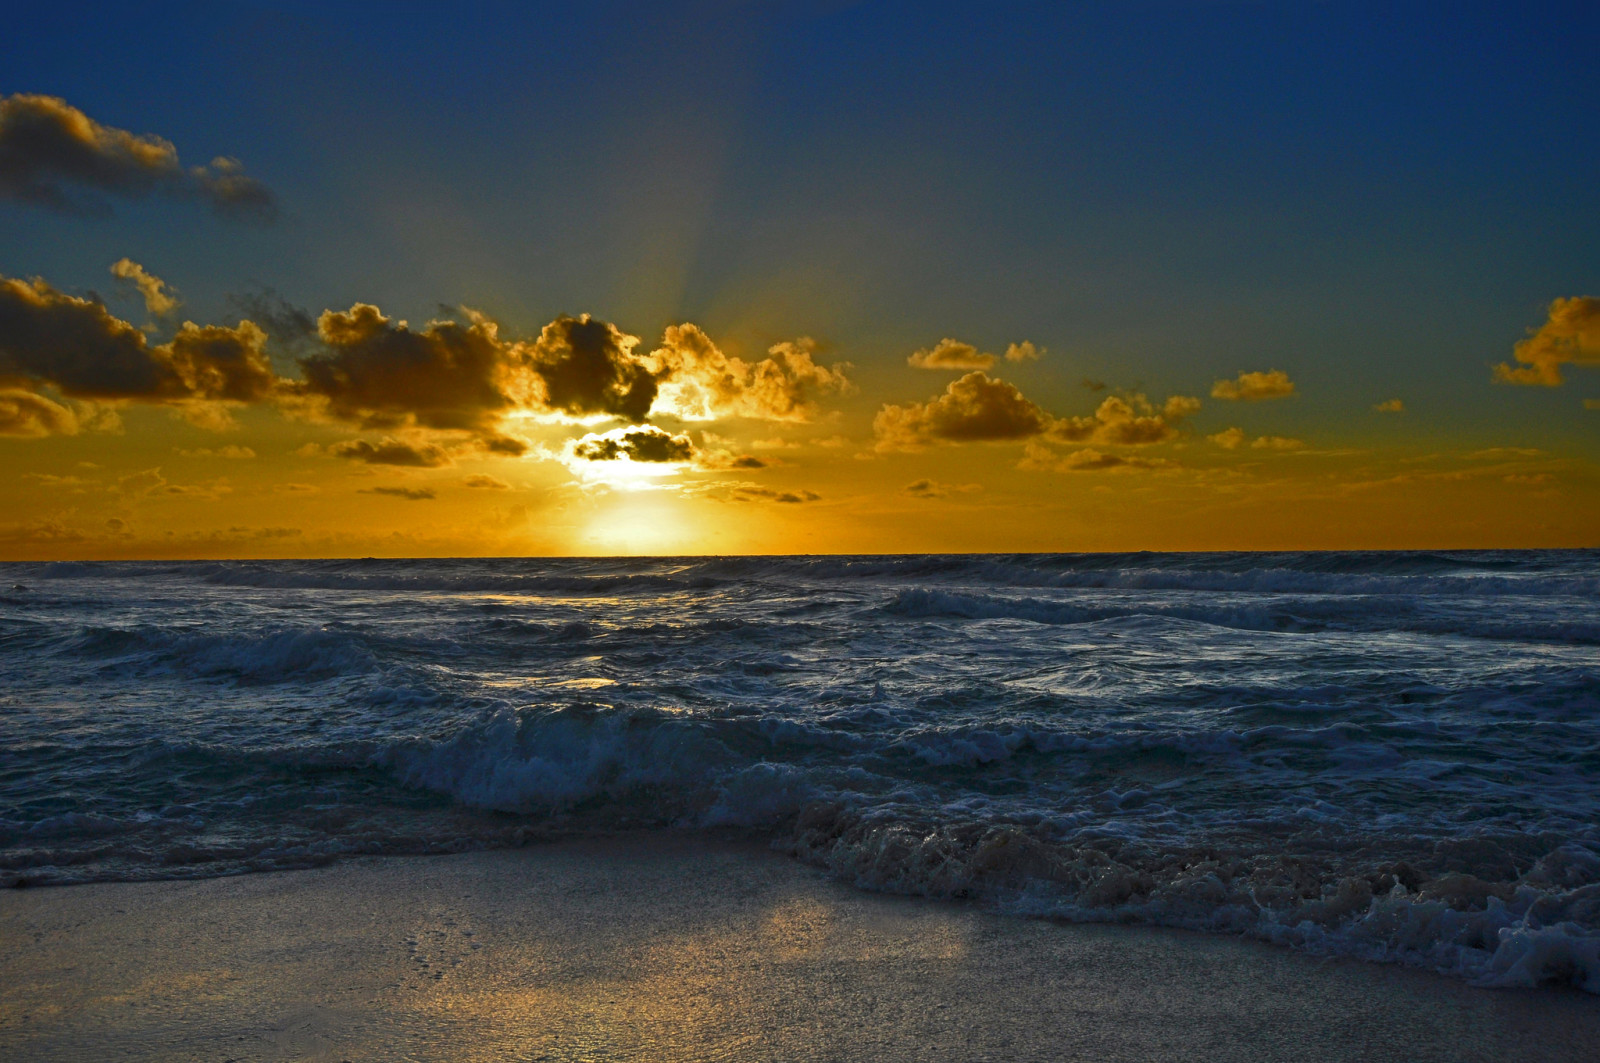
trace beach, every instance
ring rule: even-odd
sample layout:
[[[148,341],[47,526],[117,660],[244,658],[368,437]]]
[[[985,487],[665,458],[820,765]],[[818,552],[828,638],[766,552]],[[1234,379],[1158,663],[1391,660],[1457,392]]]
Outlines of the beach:
[[[731,1059],[1020,1060],[1586,1060],[1600,1041],[1600,1009],[1591,995],[1571,990],[1489,990],[1398,966],[1325,959],[1242,939],[1149,928],[1076,924],[992,915],[973,905],[888,896],[852,889],[745,836],[650,832],[446,856],[357,858],[310,870],[204,879],[6,890],[0,897],[0,1057],[18,1060],[676,1060]]]

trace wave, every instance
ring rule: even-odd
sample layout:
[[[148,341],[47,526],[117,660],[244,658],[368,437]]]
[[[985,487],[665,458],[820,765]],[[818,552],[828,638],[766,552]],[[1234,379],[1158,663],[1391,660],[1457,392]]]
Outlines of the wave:
[[[890,614],[913,619],[951,617],[972,620],[1019,620],[1051,625],[1072,625],[1127,619],[1182,621],[1250,631],[1292,633],[1397,630],[1436,635],[1456,635],[1483,639],[1600,644],[1600,623],[1555,619],[1505,620],[1502,613],[1482,617],[1461,609],[1446,617],[1428,613],[1410,596],[1360,596],[1348,598],[1284,597],[1268,601],[1238,600],[1147,599],[1066,601],[976,594],[920,588],[897,591],[882,608]]]

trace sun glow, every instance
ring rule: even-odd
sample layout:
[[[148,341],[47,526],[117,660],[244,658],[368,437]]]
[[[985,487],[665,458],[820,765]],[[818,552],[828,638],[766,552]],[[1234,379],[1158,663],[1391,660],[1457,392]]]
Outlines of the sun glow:
[[[686,519],[680,499],[674,494],[660,493],[617,495],[607,500],[583,528],[573,545],[575,552],[599,555],[661,555],[698,552],[701,547],[699,529]]]

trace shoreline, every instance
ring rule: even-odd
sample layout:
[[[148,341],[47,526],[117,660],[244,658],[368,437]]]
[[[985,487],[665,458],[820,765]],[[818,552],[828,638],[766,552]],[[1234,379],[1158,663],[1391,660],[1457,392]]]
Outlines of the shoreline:
[[[1578,990],[1487,990],[1410,968],[1312,956],[1256,941],[1161,928],[1071,924],[987,913],[969,905],[861,892],[747,838],[634,834],[454,855],[350,858],[326,867],[221,878],[90,884],[0,892],[0,1056],[43,1061],[94,1058],[186,1060],[585,1059],[1063,1059],[1438,1060],[1579,1061],[1600,1038],[1600,1005]]]

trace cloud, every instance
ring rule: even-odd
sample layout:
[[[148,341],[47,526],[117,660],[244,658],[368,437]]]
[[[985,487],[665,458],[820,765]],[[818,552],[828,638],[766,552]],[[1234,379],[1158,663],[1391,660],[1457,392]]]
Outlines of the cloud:
[[[1025,449],[1024,459],[1019,463],[1019,468],[1035,470],[1065,472],[1087,472],[1120,469],[1128,470],[1157,468],[1171,465],[1168,461],[1105,453],[1088,447],[1063,456],[1037,443],[1030,443]]]
[[[811,490],[787,491],[752,485],[737,485],[729,494],[729,499],[736,502],[774,502],[784,504],[798,504],[817,501],[822,497]]]
[[[674,435],[652,425],[616,429],[602,434],[589,434],[571,444],[571,453],[576,458],[587,461],[626,461],[650,463],[688,462],[695,459],[697,451],[688,435]]]
[[[1207,437],[1209,441],[1226,449],[1236,449],[1248,441],[1247,434],[1240,428],[1234,426]]]
[[[380,486],[368,489],[361,489],[359,493],[373,494],[390,496],[415,501],[436,499],[436,494],[432,489],[422,488]]]
[[[1294,438],[1278,436],[1261,436],[1251,440],[1243,430],[1237,427],[1231,427],[1207,437],[1209,441],[1225,449],[1234,450],[1247,444],[1253,449],[1294,450],[1304,447],[1304,442]]]
[[[468,475],[463,484],[470,488],[494,490],[509,490],[512,485],[495,477],[483,474]]]
[[[974,483],[970,484],[955,485],[924,478],[906,485],[901,491],[916,498],[925,499],[944,497],[954,493],[968,493],[982,490],[982,485]]]
[[[1110,396],[1103,400],[1092,416],[1065,418],[1055,421],[1047,430],[1051,438],[1061,442],[1077,443],[1090,442],[1107,445],[1136,446],[1158,444],[1176,437],[1181,421],[1200,409],[1200,400],[1186,396],[1171,396],[1158,411],[1141,393],[1124,397]]]
[[[1393,413],[1397,414],[1405,412],[1404,402],[1399,398],[1392,398],[1378,403],[1373,406],[1373,410],[1383,413]]]
[[[385,436],[377,443],[359,439],[337,443],[326,448],[331,455],[369,464],[429,468],[453,465],[452,455],[444,448],[432,443],[414,443]]]
[[[172,143],[158,136],[134,133],[100,124],[59,98],[44,95],[18,94],[0,99],[0,196],[60,213],[104,216],[112,213],[101,193],[134,200],[154,193],[209,202],[215,212],[226,217],[269,222],[277,215],[276,199],[266,186],[245,175],[237,159],[216,158],[207,166],[184,168]]]
[[[1108,385],[1103,381],[1092,378],[1085,377],[1080,380],[1080,386],[1092,392],[1097,392],[1105,390]]]
[[[317,318],[309,312],[290,303],[272,288],[264,288],[258,291],[231,294],[226,298],[229,305],[262,328],[273,343],[291,351],[301,352],[317,340]]]
[[[850,363],[817,364],[817,344],[807,336],[769,346],[767,358],[753,363],[723,353],[698,326],[687,323],[666,328],[661,346],[650,355],[661,376],[660,397],[653,410],[687,420],[709,420],[734,417],[783,422],[807,422],[817,414],[817,397],[826,394],[846,394],[851,388],[847,375]]]
[[[1582,401],[1583,408],[1590,410],[1600,410],[1600,399],[1587,398]]]
[[[654,404],[663,370],[655,369],[633,355],[639,338],[626,334],[612,325],[585,314],[575,318],[563,315],[544,327],[532,350],[531,361],[542,391],[541,400],[546,408],[578,417],[600,414],[618,417],[635,424],[644,420]]]
[[[1024,439],[1044,432],[1053,421],[1049,414],[1023,396],[1016,387],[1002,380],[989,378],[982,370],[971,372],[946,386],[945,393],[924,403],[882,406],[873,421],[878,450],[916,449],[935,441],[950,442],[1004,441]]]
[[[111,274],[135,289],[141,296],[150,314],[160,317],[170,313],[180,305],[178,299],[169,292],[166,282],[148,272],[139,264],[128,258],[122,258],[110,267]]]
[[[180,449],[176,451],[180,456],[195,458],[219,458],[235,460],[247,460],[257,458],[257,453],[249,447],[234,445],[228,445],[220,448]]]
[[[1583,296],[1555,300],[1549,305],[1546,323],[1514,346],[1514,356],[1521,365],[1501,363],[1494,368],[1494,380],[1501,383],[1555,387],[1564,383],[1561,365],[1600,366],[1600,298]]]
[[[71,409],[34,392],[18,388],[0,388],[0,435],[19,438],[41,438],[53,435],[73,435],[79,432],[78,419]]]
[[[475,315],[465,324],[453,321],[432,321],[420,331],[412,331],[404,321],[392,322],[375,305],[356,303],[347,311],[325,311],[318,319],[317,333],[327,352],[299,359],[303,377],[294,390],[318,404],[318,413],[367,428],[394,428],[415,425],[433,429],[493,432],[499,417],[517,403],[507,386],[516,359],[501,342],[495,324]]]
[[[919,349],[908,356],[907,364],[915,368],[935,370],[987,370],[995,364],[997,358],[992,354],[979,352],[977,348],[969,344],[947,337],[930,349]]]
[[[1046,348],[1038,347],[1030,341],[1023,341],[1009,344],[1003,357],[1009,362],[1016,363],[1038,360],[1046,352]]]
[[[1258,400],[1284,398],[1295,393],[1295,386],[1285,372],[1275,369],[1264,372],[1241,372],[1235,380],[1217,380],[1211,390],[1211,397],[1227,400]]]
[[[264,351],[265,334],[250,321],[241,321],[237,328],[184,324],[170,343],[152,346],[140,330],[111,314],[101,303],[64,294],[42,280],[25,281],[0,277],[0,377],[21,377],[52,385],[70,397],[169,403],[198,402],[251,402],[274,395],[280,384]]]

